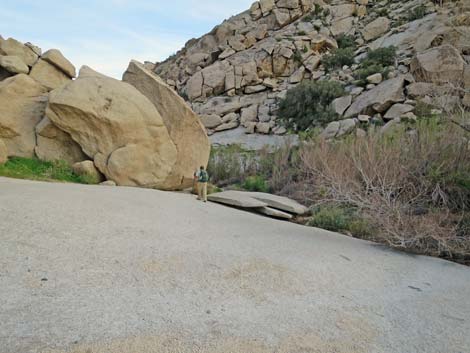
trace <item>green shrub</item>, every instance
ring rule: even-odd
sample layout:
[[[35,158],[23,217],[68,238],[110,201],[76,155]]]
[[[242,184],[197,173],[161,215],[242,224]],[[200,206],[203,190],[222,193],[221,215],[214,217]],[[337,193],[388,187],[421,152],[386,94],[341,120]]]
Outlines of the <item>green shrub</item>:
[[[245,172],[255,163],[255,158],[251,152],[244,150],[240,145],[230,145],[232,146],[215,147],[211,149],[211,154],[208,165],[208,172],[210,176],[211,182],[222,185],[226,185],[234,183],[239,183],[243,181]]]
[[[43,180],[47,181],[50,180],[54,180],[68,182],[88,184],[95,184],[99,181],[84,177],[74,174],[70,166],[64,161],[58,161],[50,162],[44,161],[34,158],[33,159],[27,158],[13,157],[4,164],[0,166],[0,175],[3,176],[22,179]]]
[[[327,71],[331,71],[335,69],[340,68],[346,65],[350,66],[350,65],[354,64],[354,50],[351,48],[340,48],[335,50],[329,54],[325,55],[322,59],[322,63]]]
[[[357,212],[353,208],[349,208],[344,206],[332,204],[329,204],[316,207],[312,210],[312,215],[308,223],[309,226],[315,227],[337,232],[347,232],[354,236],[365,237],[369,235],[371,231],[370,226],[367,221],[358,216]]]
[[[294,61],[298,63],[302,63],[302,56],[301,52],[297,51],[295,51],[293,57]]]
[[[412,9],[408,16],[408,20],[411,21],[417,20],[423,18],[426,14],[427,13],[426,6],[422,4],[422,5],[417,6]]]
[[[357,47],[357,43],[355,41],[355,37],[351,35],[342,34],[337,37],[336,36],[336,40],[340,49],[352,48],[354,51]]]
[[[268,184],[264,178],[260,176],[250,176],[248,177],[247,177],[242,185],[243,189],[250,191],[263,192],[269,192],[270,190]]]
[[[323,126],[335,120],[339,117],[332,108],[331,104],[334,99],[344,95],[344,89],[338,82],[332,81],[321,81],[317,82],[305,81],[288,91],[286,97],[280,102],[279,109],[279,120],[289,129],[300,131]]]
[[[392,46],[389,47],[381,48],[368,52],[366,58],[361,62],[360,69],[356,71],[355,76],[356,80],[358,80],[357,84],[363,86],[367,84],[366,78],[371,75],[378,73],[381,73],[385,80],[387,77],[389,72],[388,67],[394,65],[396,57],[396,48]]]
[[[389,47],[380,48],[371,51],[367,54],[366,58],[362,61],[361,66],[380,65],[384,67],[396,64],[395,63],[396,55],[396,47],[391,46]]]

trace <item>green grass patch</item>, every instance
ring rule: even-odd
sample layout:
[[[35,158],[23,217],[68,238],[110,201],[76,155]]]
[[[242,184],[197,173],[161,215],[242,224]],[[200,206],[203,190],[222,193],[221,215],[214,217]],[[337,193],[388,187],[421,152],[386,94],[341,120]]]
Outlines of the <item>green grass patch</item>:
[[[259,176],[251,176],[247,177],[242,185],[242,188],[249,191],[262,192],[268,193],[270,190],[269,186],[267,182],[263,177]]]
[[[70,166],[64,161],[59,161],[49,162],[36,159],[13,157],[8,160],[4,165],[0,165],[0,176],[22,179],[49,181],[57,181],[87,184],[95,184],[98,182],[89,177],[79,176],[75,174]]]

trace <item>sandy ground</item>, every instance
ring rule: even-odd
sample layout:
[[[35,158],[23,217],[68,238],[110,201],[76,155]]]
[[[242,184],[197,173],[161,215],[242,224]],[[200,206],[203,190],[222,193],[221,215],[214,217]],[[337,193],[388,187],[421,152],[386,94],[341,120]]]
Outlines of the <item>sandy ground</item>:
[[[414,353],[470,353],[470,268],[437,259],[398,253],[373,244],[320,230],[274,220],[215,204],[198,202],[190,195],[139,189],[44,183],[0,178],[0,353],[147,353],[151,352],[298,353]]]

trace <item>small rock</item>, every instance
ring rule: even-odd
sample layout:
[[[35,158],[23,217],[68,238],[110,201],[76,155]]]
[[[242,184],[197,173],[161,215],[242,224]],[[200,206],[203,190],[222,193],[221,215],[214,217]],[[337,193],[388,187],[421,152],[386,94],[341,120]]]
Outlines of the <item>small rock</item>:
[[[364,123],[369,123],[369,122],[371,118],[369,115],[359,115],[358,118],[359,122]]]
[[[106,180],[108,181],[105,181],[101,183],[100,184],[100,185],[105,186],[111,186],[113,187],[118,185],[113,181],[111,180]]]
[[[378,73],[371,75],[367,77],[367,81],[371,84],[378,84],[382,82],[383,78],[382,74],[381,73]]]

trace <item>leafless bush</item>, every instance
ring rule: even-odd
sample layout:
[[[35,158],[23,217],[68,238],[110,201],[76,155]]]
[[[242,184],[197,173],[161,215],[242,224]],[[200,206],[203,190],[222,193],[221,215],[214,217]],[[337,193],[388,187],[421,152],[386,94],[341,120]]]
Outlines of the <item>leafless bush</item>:
[[[470,257],[470,234],[458,235],[457,229],[460,220],[470,209],[470,158],[468,137],[465,131],[449,121],[429,121],[420,123],[410,131],[405,126],[394,134],[386,136],[371,131],[367,137],[358,139],[354,138],[333,142],[319,140],[305,145],[301,148],[300,154],[304,183],[309,184],[307,199],[311,204],[326,203],[333,203],[354,208],[378,230],[373,239],[390,244],[393,247],[436,256],[463,258]]]

